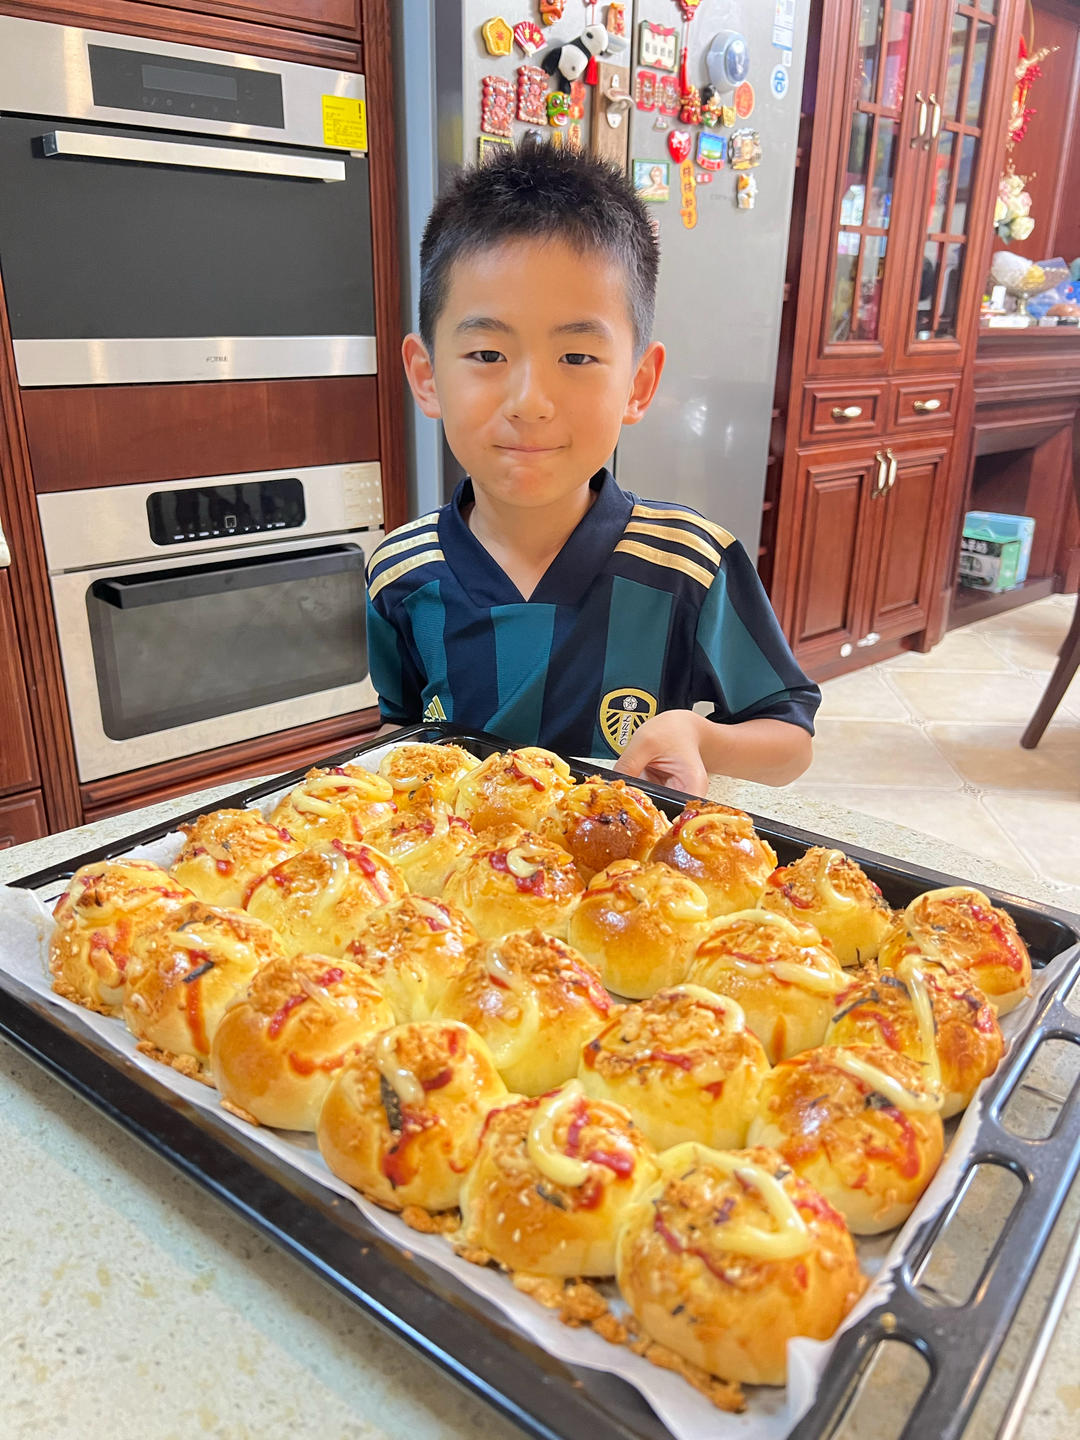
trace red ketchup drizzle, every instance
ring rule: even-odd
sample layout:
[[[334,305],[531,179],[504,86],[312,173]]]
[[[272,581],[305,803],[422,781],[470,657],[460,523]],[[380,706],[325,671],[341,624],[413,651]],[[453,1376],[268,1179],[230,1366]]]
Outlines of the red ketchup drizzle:
[[[654,1231],[660,1235],[669,1249],[676,1254],[689,1253],[700,1259],[711,1273],[723,1283],[731,1283],[730,1277],[726,1271],[717,1265],[707,1251],[698,1246],[687,1246],[669,1229],[657,1210],[654,1216]]]
[[[889,1048],[899,1053],[902,1049],[900,1040],[895,1025],[889,1018],[879,1011],[865,1011],[865,1017],[876,1023]]]
[[[901,1132],[902,1151],[898,1162],[896,1151],[887,1147],[880,1150],[868,1147],[865,1153],[870,1160],[879,1158],[892,1160],[902,1178],[910,1180],[918,1177],[920,1166],[920,1160],[916,1133],[908,1117],[898,1107],[888,1106],[882,1108],[882,1114],[888,1114]]]
[[[805,1264],[800,1261],[794,1268],[793,1272],[795,1280],[803,1290],[807,1290],[809,1277]]]
[[[543,792],[546,787],[544,783],[522,769],[516,760],[510,765],[510,773],[517,779],[532,785],[539,792]]]
[[[593,979],[583,967],[573,962],[569,967],[585,989],[589,1000],[595,1009],[603,1015],[610,1014],[611,1002],[606,990]]]
[[[201,976],[196,976],[185,985],[185,1006],[186,1018],[196,1050],[202,1055],[208,1055],[210,1050],[201,1003]],[[210,958],[207,952],[189,952],[192,972],[207,963]]]
[[[724,1089],[725,1081],[721,1079],[717,1081],[711,1082],[701,1087],[703,1090],[715,1099],[720,1099]]]
[[[382,1157],[381,1170],[393,1187],[398,1188],[407,1184],[415,1177],[417,1166],[409,1163],[408,1151],[413,1138],[439,1123],[437,1117],[430,1115],[418,1115],[404,1110],[402,1117],[402,1129],[394,1146]]]
[[[797,908],[807,910],[813,908],[813,902],[802,898],[796,894],[791,884],[786,883],[779,886],[786,899]]]
[[[289,1015],[299,1006],[306,1002],[309,997],[303,992],[290,997],[271,1018],[269,1022],[267,1032],[270,1039],[276,1039],[284,1026]]]
[[[300,1055],[295,1052],[288,1052],[288,1063],[295,1073],[302,1076],[310,1076],[317,1070],[329,1073],[339,1068],[343,1065],[346,1058],[344,1054],[319,1061]]]
[[[990,1006],[984,1003],[972,1002],[977,1007],[974,1021],[974,1028],[981,1033],[987,1035],[992,1035],[997,1028],[995,1016]]]
[[[689,1071],[694,1066],[694,1060],[692,1056],[657,1049],[653,1049],[642,1056],[643,1062],[657,1061],[673,1065],[684,1071]]]
[[[454,1072],[452,1067],[446,1067],[431,1078],[421,1081],[422,1089],[427,1092],[443,1088],[450,1083],[453,1078]]]
[[[974,904],[968,907],[971,915],[976,921],[987,928],[1005,952],[1004,954],[995,953],[991,959],[1000,961],[1016,972],[1023,971],[1024,963],[1022,955],[1018,952],[1012,939],[1008,934],[999,920],[994,914],[978,904]],[[975,963],[979,964],[988,963],[980,956]]]
[[[226,876],[231,874],[235,867],[233,861],[219,857],[214,863],[219,874]]]
[[[492,868],[499,872],[511,875],[519,892],[538,894],[544,894],[544,872],[542,868],[538,868],[533,875],[526,877],[515,876],[509,869],[507,854],[502,851],[495,851],[490,854],[489,858]]]

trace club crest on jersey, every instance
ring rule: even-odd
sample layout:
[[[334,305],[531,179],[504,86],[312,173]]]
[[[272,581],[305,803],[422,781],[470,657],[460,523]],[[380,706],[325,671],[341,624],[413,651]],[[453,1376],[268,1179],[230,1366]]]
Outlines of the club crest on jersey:
[[[657,700],[646,691],[625,687],[609,691],[601,701],[599,715],[602,732],[612,748],[620,753],[624,750],[637,729],[657,712]]]
[[[442,704],[438,696],[434,695],[426,707],[423,712],[423,719],[430,722],[435,721],[443,721],[447,718]]]

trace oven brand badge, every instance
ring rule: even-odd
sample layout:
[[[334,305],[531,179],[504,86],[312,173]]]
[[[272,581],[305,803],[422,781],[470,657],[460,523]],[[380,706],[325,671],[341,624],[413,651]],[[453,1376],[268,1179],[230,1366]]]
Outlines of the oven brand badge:
[[[602,732],[613,749],[621,754],[638,728],[657,713],[657,699],[643,690],[625,687],[608,692],[601,701],[599,715]]]

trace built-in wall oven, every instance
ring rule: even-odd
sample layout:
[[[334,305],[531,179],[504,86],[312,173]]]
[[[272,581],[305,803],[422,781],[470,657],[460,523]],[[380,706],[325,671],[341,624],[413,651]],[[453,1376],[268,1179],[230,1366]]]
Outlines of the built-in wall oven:
[[[364,76],[0,15],[0,258],[20,385],[29,387],[374,374],[376,370]]]
[[[40,495],[38,501],[81,781],[88,781],[369,707],[377,702],[367,668],[365,621],[365,563],[383,533],[379,466],[375,463],[205,477],[152,485],[135,484]]]

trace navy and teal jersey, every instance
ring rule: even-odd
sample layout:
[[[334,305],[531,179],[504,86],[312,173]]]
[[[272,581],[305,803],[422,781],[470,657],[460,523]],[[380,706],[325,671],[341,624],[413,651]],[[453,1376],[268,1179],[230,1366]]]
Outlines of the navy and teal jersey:
[[[473,501],[471,481],[462,481],[450,503],[395,530],[376,548],[369,563],[368,635],[370,667],[384,721],[403,724],[440,718],[493,733],[518,746],[539,744],[559,753],[610,759],[619,754],[642,721],[661,711],[709,703],[711,719],[728,724],[765,716],[796,724],[811,733],[821,694],[795,662],[753,566],[738,540],[688,507],[665,501],[644,501],[622,491],[604,470],[593,478],[594,501],[527,601],[469,529],[462,510]]]

